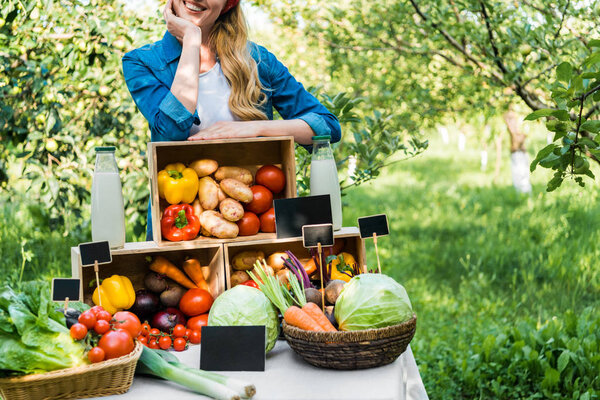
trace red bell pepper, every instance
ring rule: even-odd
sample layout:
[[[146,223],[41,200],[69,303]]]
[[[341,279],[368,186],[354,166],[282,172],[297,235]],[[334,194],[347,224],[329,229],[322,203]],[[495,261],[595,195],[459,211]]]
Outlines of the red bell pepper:
[[[250,279],[251,280],[247,280],[239,284],[255,288],[260,290],[260,289],[258,285],[254,280]]]
[[[165,209],[161,222],[161,229],[163,237],[170,241],[176,241],[191,240],[196,238],[201,228],[199,217],[194,214],[194,211],[191,205],[184,203],[172,205]]]

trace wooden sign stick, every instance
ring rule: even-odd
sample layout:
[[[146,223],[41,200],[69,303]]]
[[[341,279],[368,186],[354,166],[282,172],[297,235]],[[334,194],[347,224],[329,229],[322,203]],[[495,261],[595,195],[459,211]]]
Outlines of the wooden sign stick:
[[[68,308],[69,298],[69,297],[66,297],[65,300],[64,304],[64,308],[65,314]]]
[[[102,306],[101,293],[100,286],[99,271],[98,262],[99,261],[95,260],[94,265],[94,270],[96,278],[96,283],[98,291],[98,293],[99,305]]]
[[[319,241],[318,244],[318,251],[319,259],[320,275],[321,285],[322,305],[322,309],[323,313],[325,313],[324,306],[325,308],[324,287],[324,283],[323,285],[324,279],[323,270],[322,249],[321,243]]]
[[[373,233],[373,240],[376,254],[378,267],[378,272],[381,274],[380,260],[378,251],[377,240],[377,234],[375,233]]]

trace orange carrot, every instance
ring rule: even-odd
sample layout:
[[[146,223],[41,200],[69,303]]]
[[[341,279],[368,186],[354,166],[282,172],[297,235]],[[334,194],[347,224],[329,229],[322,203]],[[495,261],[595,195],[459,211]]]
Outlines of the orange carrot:
[[[202,269],[200,262],[196,259],[187,259],[183,264],[183,268],[185,272],[199,288],[201,288],[210,292],[209,286],[205,279],[203,274]]]
[[[150,265],[149,268],[153,271],[166,276],[171,279],[185,287],[189,289],[197,287],[184,273],[165,258],[161,256],[156,256]]]
[[[303,312],[304,311],[311,317],[326,331],[337,331],[337,330],[325,315],[319,306],[311,302],[307,302],[302,308]]]
[[[292,325],[301,329],[312,331],[324,331],[324,329],[310,316],[304,311],[300,308],[296,306],[291,306],[284,312],[284,319],[288,324]]]

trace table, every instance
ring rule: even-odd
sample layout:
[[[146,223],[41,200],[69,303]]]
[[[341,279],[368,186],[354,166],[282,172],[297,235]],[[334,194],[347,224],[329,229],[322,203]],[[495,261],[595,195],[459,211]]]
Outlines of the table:
[[[252,383],[256,386],[257,392],[253,399],[258,400],[414,400],[428,400],[413,354],[410,347],[393,363],[382,367],[362,370],[348,371],[327,370],[315,367],[307,363],[293,352],[285,341],[279,340],[272,351],[267,355],[265,372],[221,372],[225,374]],[[136,376],[129,391],[123,395],[99,398],[120,400],[133,399],[173,399],[182,400],[191,399],[198,400],[209,398],[192,392],[174,383],[142,376]],[[199,368],[200,346],[196,345],[183,352],[172,352],[185,364]]]

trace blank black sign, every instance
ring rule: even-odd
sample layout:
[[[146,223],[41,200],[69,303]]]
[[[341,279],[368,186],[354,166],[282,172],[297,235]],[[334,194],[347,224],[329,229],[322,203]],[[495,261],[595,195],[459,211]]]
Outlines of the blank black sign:
[[[302,227],[303,235],[303,244],[305,248],[313,248],[318,247],[319,242],[322,247],[330,247],[334,245],[333,224],[320,224],[318,225],[306,225]]]
[[[389,234],[388,220],[386,214],[380,214],[376,215],[358,218],[358,222],[360,233],[361,238],[372,238],[374,233],[378,236],[384,236]]]
[[[275,217],[277,238],[289,238],[302,236],[302,228],[304,225],[325,224],[332,224],[332,213],[331,209],[330,196],[326,195],[310,196],[286,199],[278,199],[274,200]]]
[[[80,295],[80,279],[62,278],[54,278],[52,282],[52,301],[63,301],[67,298],[71,301],[79,301]]]
[[[200,368],[209,371],[265,371],[265,363],[266,333],[265,326],[202,326]]]
[[[93,242],[80,244],[79,247],[82,267],[83,266],[95,265],[94,264],[96,260],[99,264],[111,263],[112,261],[109,243],[108,241],[103,241],[101,242]]]

